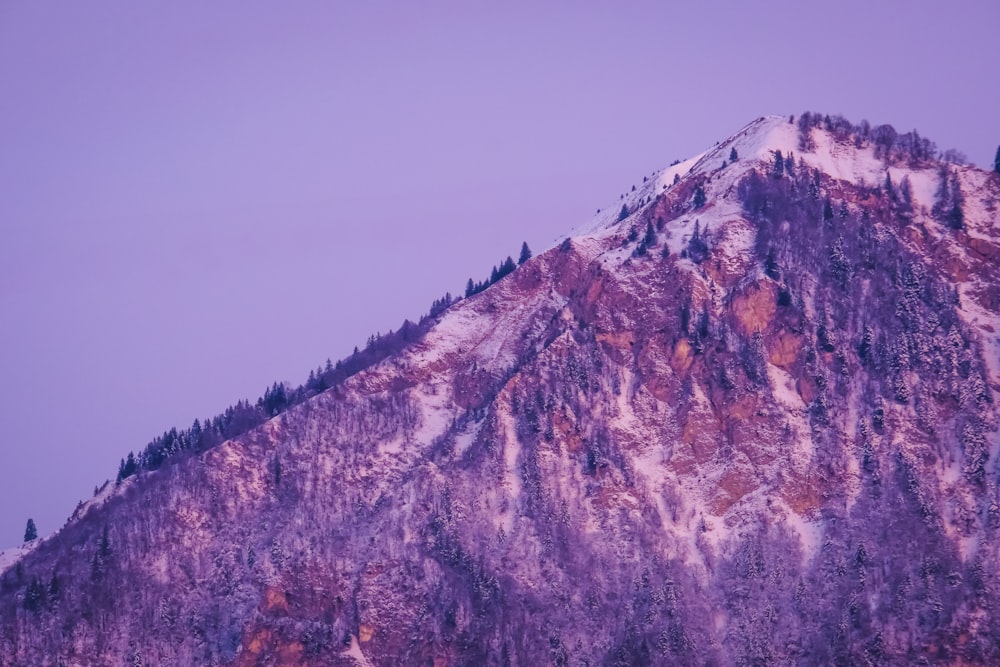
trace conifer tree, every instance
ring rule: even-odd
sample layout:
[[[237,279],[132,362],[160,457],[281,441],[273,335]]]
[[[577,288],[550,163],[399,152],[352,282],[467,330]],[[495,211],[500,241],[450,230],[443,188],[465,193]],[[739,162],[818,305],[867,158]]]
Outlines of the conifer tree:
[[[828,197],[824,202],[823,217],[825,221],[829,222],[834,218],[834,214],[831,201]]]
[[[37,530],[35,523],[31,517],[27,521],[26,527],[24,535],[24,542],[27,543],[37,539],[38,535]]]
[[[884,184],[884,188],[888,196],[892,201],[896,201],[896,193],[891,178],[890,174],[887,170]]]
[[[707,200],[705,192],[702,186],[699,184],[696,188],[694,194],[693,206],[696,209],[702,208],[706,203]]]
[[[630,213],[627,204],[623,204],[618,217],[618,221],[620,222],[624,220],[628,217]]]
[[[729,162],[733,162],[737,161],[738,157],[738,155],[737,151],[735,147],[733,147],[730,152],[729,157]]]
[[[522,245],[518,261],[518,265],[522,265],[532,257],[531,251],[528,245],[525,240]]]
[[[994,171],[1000,175],[1000,146],[998,146],[995,158],[994,165]]]
[[[951,197],[950,205],[947,215],[947,221],[952,228],[958,230],[964,228],[964,216],[963,209],[964,199],[956,172],[950,175],[951,185],[950,189]]]

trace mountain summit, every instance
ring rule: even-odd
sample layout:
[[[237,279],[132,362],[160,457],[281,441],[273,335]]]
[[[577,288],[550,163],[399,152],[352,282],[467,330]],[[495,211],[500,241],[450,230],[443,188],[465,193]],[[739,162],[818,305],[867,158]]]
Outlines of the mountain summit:
[[[486,289],[442,309],[414,341],[239,436],[126,478],[82,506],[62,530],[10,564],[0,578],[0,665],[181,664],[221,665],[832,664],[1000,663],[1000,524],[997,399],[1000,388],[1000,176],[940,159],[934,144],[914,133],[808,114],[758,119],[700,156],[653,174],[555,247],[527,261]]]

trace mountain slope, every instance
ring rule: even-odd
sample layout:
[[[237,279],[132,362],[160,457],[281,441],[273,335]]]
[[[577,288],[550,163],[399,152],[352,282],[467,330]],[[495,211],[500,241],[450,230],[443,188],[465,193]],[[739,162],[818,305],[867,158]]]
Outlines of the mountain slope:
[[[939,163],[919,138],[807,116],[803,122],[763,117],[694,160],[663,170],[566,239],[485,291],[450,307],[422,340],[259,427],[194,458],[133,478],[81,509],[62,531],[24,556],[0,578],[0,664],[604,664],[947,663],[1000,661],[996,606],[1000,513],[997,501],[998,281],[998,180],[974,168]]]

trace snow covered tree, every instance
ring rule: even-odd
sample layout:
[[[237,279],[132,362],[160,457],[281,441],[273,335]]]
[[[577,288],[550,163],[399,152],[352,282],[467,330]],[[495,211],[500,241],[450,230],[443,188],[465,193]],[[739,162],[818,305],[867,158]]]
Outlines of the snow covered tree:
[[[27,543],[37,539],[38,535],[37,530],[35,523],[31,517],[27,521],[26,527],[24,535],[24,542]]]
[[[522,265],[532,257],[531,251],[527,243],[523,241],[518,261],[518,265]]]

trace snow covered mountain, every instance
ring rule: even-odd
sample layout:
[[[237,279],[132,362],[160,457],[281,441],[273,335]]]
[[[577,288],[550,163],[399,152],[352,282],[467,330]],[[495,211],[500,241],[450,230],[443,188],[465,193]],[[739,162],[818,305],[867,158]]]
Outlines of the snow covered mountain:
[[[800,118],[762,117],[700,156],[658,172],[555,246],[481,292],[446,309],[418,341],[245,434],[170,465],[126,479],[81,507],[64,529],[10,563],[0,578],[0,665],[774,664],[1000,664],[1000,523],[997,401],[1000,384],[1000,176],[938,159],[932,144],[916,135],[807,114]]]

